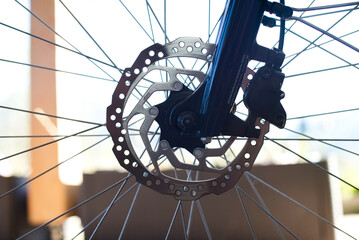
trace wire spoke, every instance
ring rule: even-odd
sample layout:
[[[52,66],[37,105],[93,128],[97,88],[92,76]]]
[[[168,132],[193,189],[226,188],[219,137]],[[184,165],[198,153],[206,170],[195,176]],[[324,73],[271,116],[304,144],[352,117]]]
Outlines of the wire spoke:
[[[9,110],[17,111],[27,113],[39,115],[49,117],[65,120],[73,121],[76,122],[89,124],[101,126],[105,125],[103,124],[102,124],[94,122],[87,121],[70,118],[58,116],[40,112],[31,111],[18,108],[15,108],[7,106],[0,105],[0,109],[1,108]]]
[[[250,229],[252,236],[254,240],[258,240],[257,239],[254,228],[249,215],[247,209],[246,205],[245,204],[242,196],[239,190],[239,187],[237,183],[235,186],[236,191],[241,203],[243,210],[245,214],[246,219]]]
[[[27,32],[14,27],[1,22],[0,21],[0,25],[2,25],[9,28],[14,30],[32,37],[38,39],[47,43],[55,46],[66,50],[71,52],[82,56],[92,60],[110,67],[115,67],[112,65],[95,58],[89,56],[82,53],[78,51],[73,50],[64,46],[58,44],[49,40],[43,38]],[[117,80],[113,79],[111,80],[115,81]]]
[[[313,24],[301,18],[296,17],[292,17],[289,19],[293,19],[299,21],[308,26],[322,33],[322,35],[326,35],[326,36],[330,37],[335,40],[357,52],[359,52],[359,49],[353,45],[332,34],[328,31],[330,30],[324,30]],[[351,10],[348,14],[353,11]],[[313,43],[314,44],[315,40]]]
[[[119,1],[126,10],[135,21],[138,25],[149,38],[154,42],[154,40],[145,29],[143,26],[133,14],[127,7],[123,2],[124,1],[120,0]]]
[[[167,0],[164,0],[164,7],[163,5],[164,9],[164,38],[166,44],[166,41],[169,42],[169,39],[167,35]]]
[[[350,11],[352,9],[350,8],[348,9],[338,10],[334,11],[321,13],[308,15],[306,16],[304,16],[300,17],[304,19],[306,18],[317,17],[326,15],[331,14],[331,15],[334,14],[344,12]],[[353,10],[359,10],[357,7],[356,9]]]
[[[150,13],[150,8],[148,0],[146,0],[146,4],[147,12],[148,17],[151,30],[152,38],[155,42],[155,37],[153,29],[153,26]]]
[[[337,4],[321,6],[314,7],[302,8],[292,8],[294,12],[295,11],[307,11],[320,10],[324,10],[328,9],[344,7],[351,6],[358,6],[359,4],[359,3],[357,0],[356,2],[352,2],[346,3]]]
[[[296,134],[306,137],[314,141],[320,142],[327,145],[332,147],[346,152],[354,155],[359,156],[359,153],[354,152],[344,148],[337,146],[333,144],[327,143],[323,140],[314,138],[305,134],[299,132],[286,128],[284,129],[286,130]]]
[[[178,201],[178,202],[172,218],[169,228],[168,227],[167,233],[165,239],[167,240],[171,231],[176,217],[181,204],[181,200]]]
[[[290,75],[286,76],[287,80],[289,78],[301,76],[311,74],[317,73],[330,71],[339,69],[343,68],[352,67],[357,67],[359,64],[359,63],[354,63],[356,64],[351,64],[345,65],[329,68],[322,69],[318,70],[311,71],[300,73]]]
[[[26,150],[21,151],[11,155],[1,158],[0,161],[14,157],[28,152],[32,151],[36,149],[41,148],[46,146],[60,141],[68,138],[71,137],[87,132],[98,128],[105,125],[101,125],[97,126],[90,128],[87,129],[70,135],[68,135],[59,139],[58,139],[51,141],[45,143],[28,149]]]
[[[336,175],[328,171],[328,170],[313,162],[301,155],[285,146],[279,143],[278,142],[267,137],[264,138],[266,138],[277,145],[281,147],[289,152],[290,152],[303,160],[311,164],[316,167],[322,171],[335,178],[347,185],[358,191],[359,191],[359,188],[355,186],[347,181]]]
[[[74,158],[87,151],[91,149],[102,142],[109,138],[110,137],[106,137],[86,148],[74,155],[64,160],[43,172],[19,185],[8,191],[0,195],[0,199],[25,186],[34,180],[35,180],[45,174],[56,168]]]
[[[208,39],[210,38],[211,30],[210,32],[211,28],[210,30],[211,22],[211,0],[208,0]]]
[[[205,41],[208,43],[210,39],[210,38],[214,31],[217,27],[221,20],[224,14],[223,12],[217,21],[211,32],[208,33],[208,39]],[[192,85],[193,89],[192,90],[196,89],[193,83],[193,82],[195,79],[195,77],[192,77],[192,80],[188,75],[184,82],[184,84],[188,84],[185,86],[189,87],[189,85]],[[204,62],[200,68],[198,69],[201,70],[205,67],[205,66],[211,64],[208,62]],[[196,58],[196,60],[192,66],[191,70],[192,69],[193,70],[199,61]],[[186,83],[188,79],[189,79],[189,83]],[[210,27],[209,25],[208,27]],[[209,1],[210,3],[210,0]],[[210,32],[210,29],[209,30]]]
[[[43,66],[36,65],[28,63],[20,62],[7,59],[0,59],[0,61],[9,63],[21,65],[26,66],[47,70],[63,73],[79,76],[91,78],[101,80],[109,81],[113,82],[114,80],[112,79],[104,78],[90,75],[74,72],[57,69]]]
[[[62,36],[58,33],[50,26],[38,16],[25,6],[22,4],[17,0],[14,1],[19,4],[22,7],[28,12],[45,26],[56,35],[66,42],[68,44],[73,48],[80,53],[81,53],[81,51],[73,45]],[[113,80],[117,81],[111,76],[104,70],[99,66],[92,60],[88,58],[88,60],[104,73],[112,79],[113,82]],[[118,70],[121,72],[124,70],[120,69]],[[115,67],[114,65],[113,67]]]
[[[266,182],[258,177],[249,172],[247,172],[246,175],[247,175],[259,182],[260,182],[267,187],[273,191],[277,193],[285,198],[290,201],[294,203],[319,219],[329,225],[345,234],[350,237],[354,239],[356,238],[352,236],[329,221],[318,214],[292,198],[282,192]]]
[[[281,141],[322,141],[327,142],[327,141],[344,142],[354,142],[359,141],[359,139],[340,139],[332,138],[334,139],[322,138],[310,138],[306,139],[300,138],[271,138],[272,140]],[[244,140],[246,139],[242,139],[240,140]],[[269,140],[267,139],[266,139],[267,141]]]
[[[107,206],[106,210],[101,219],[94,230],[89,239],[91,240],[94,236],[97,231],[101,225],[103,221],[114,204],[115,204],[116,200],[126,184],[128,180],[127,178],[122,184],[117,192],[115,196],[112,200],[108,207]],[[130,175],[131,174],[127,175],[130,176]]]
[[[107,207],[102,211],[88,223],[86,224],[80,232],[75,235],[72,239],[73,240],[82,233],[91,225],[102,215],[106,212],[107,208]],[[139,184],[136,182],[123,193],[115,200],[115,204],[125,196]]]
[[[157,23],[165,37],[165,43],[166,41],[168,42],[170,41],[167,35],[166,30],[162,25],[159,20],[151,5],[148,3],[149,8]],[[155,41],[154,37],[153,40],[154,41]],[[165,22],[166,24],[166,21]]]
[[[325,41],[319,44],[315,44],[309,47],[308,47],[306,51],[308,51],[317,47],[321,47],[322,46],[330,43],[336,40],[332,39],[331,39],[326,41]],[[347,37],[356,33],[359,32],[359,30],[356,30],[352,31],[343,35],[339,36],[339,38],[342,38]],[[298,54],[298,52],[287,56],[286,57],[287,59],[292,57]],[[289,29],[287,31],[291,29],[289,27]],[[359,8],[358,9],[359,11]]]
[[[310,43],[309,44],[286,63],[281,67],[283,68],[286,66],[299,56],[315,43],[318,40],[328,33],[330,30],[331,29],[339,23],[357,7],[356,7],[349,11],[343,16],[333,24],[326,30],[322,32],[317,29],[316,30],[322,33],[314,40]],[[306,21],[300,18],[296,17],[292,17],[293,20],[299,21],[303,23],[303,21],[306,22]],[[336,37],[332,39],[334,39],[338,37],[334,36],[329,36],[332,37]],[[307,26],[310,26],[311,24],[308,22],[310,25]],[[342,41],[342,40],[338,38],[339,40]],[[316,26],[313,25],[315,28]],[[332,35],[331,33],[330,35]]]
[[[67,135],[10,135],[8,136],[0,136],[0,140],[2,138],[6,139],[7,138],[11,139],[12,138],[55,138],[69,136]],[[102,137],[111,136],[108,134],[83,134],[74,136],[75,137]]]
[[[78,204],[66,211],[52,219],[51,220],[44,223],[28,232],[21,236],[22,237],[17,238],[18,240],[28,236],[31,234],[44,227],[63,216],[72,211],[78,208],[96,198],[106,192],[110,190],[123,182],[130,178],[133,175],[129,176],[128,176],[120,180],[106,188],[94,195]]]
[[[344,59],[330,51],[314,43],[313,44],[314,48],[319,48],[327,53],[344,62],[348,64],[349,65],[353,66],[358,69],[359,69],[357,66],[352,64],[348,61]],[[311,41],[304,37],[299,34],[296,33],[290,30],[287,30],[296,36],[310,43],[311,43]]]
[[[83,232],[93,223],[103,214],[105,213],[108,207],[107,207],[94,218],[87,224],[86,225],[73,239],[74,239]],[[115,204],[121,199],[129,193],[135,186],[139,185],[140,184],[136,182],[130,187],[120,196],[115,200],[114,204]],[[139,158],[142,158],[145,152],[145,149],[141,154]],[[154,164],[150,163],[145,167],[147,168],[152,165]],[[133,176],[132,175],[130,172],[127,177]],[[161,165],[164,161],[163,159],[163,161],[158,164]]]
[[[113,65],[113,66],[121,72],[122,72],[116,65],[108,55],[98,43],[93,37],[81,23],[76,17],[70,10],[63,2],[64,1],[60,0],[59,1],[67,11],[79,25],[85,32],[98,48],[106,57]]]
[[[247,174],[247,172],[244,173],[244,174],[253,191],[259,200],[260,203],[263,208],[271,215],[272,215],[269,210],[260,194],[257,189],[254,185],[252,180],[251,180]],[[280,230],[276,222],[271,218],[270,219],[270,220],[274,226],[276,230],[280,236],[281,239],[285,239],[282,232]]]
[[[124,223],[122,227],[120,235],[118,239],[122,239],[124,232],[124,231],[126,227],[131,214],[135,203],[137,199],[141,186],[142,185],[138,185],[135,195],[132,201],[131,205],[129,209]]]
[[[223,12],[217,21],[210,34],[209,35],[209,36],[206,42],[209,42],[210,38],[213,34],[215,30],[221,21],[224,15],[224,12]]]
[[[188,218],[187,229],[187,235],[189,238],[191,226],[193,217],[194,203],[196,202],[192,201],[191,200],[191,204]]]
[[[164,25],[163,27],[159,20],[157,16],[153,10],[150,4],[148,4],[149,7],[153,15],[161,30],[164,35],[164,37],[165,43],[170,42],[170,40],[167,34],[167,28],[166,23],[167,25],[166,16],[166,0],[164,2]],[[166,68],[168,63],[171,64],[172,67],[174,67],[173,62],[166,58],[165,62]],[[185,67],[181,59],[182,58],[177,57],[178,60],[182,68],[185,69]],[[166,75],[166,82],[168,81],[167,79],[168,77],[166,73]],[[150,39],[154,42],[155,44],[155,40],[154,39]],[[162,75],[161,78],[162,80]],[[118,0],[120,1],[122,0]]]
[[[199,200],[197,200],[195,201],[200,214],[201,219],[205,229],[208,239],[211,240],[212,238],[206,219],[204,215],[204,213]]]
[[[321,116],[326,115],[341,113],[349,112],[354,111],[358,111],[359,109],[359,108],[351,108],[353,109],[349,109],[343,110],[335,111],[323,113],[314,114],[301,116],[289,118],[286,120],[294,120],[306,118]]]
[[[266,214],[278,224],[287,231],[290,235],[294,237],[294,238],[299,240],[299,238],[291,231],[279,221],[273,216],[263,207],[247,193],[242,189],[243,188],[238,187],[238,190],[242,193],[251,201],[258,207]]]
[[[183,205],[181,203],[180,207],[181,215],[181,219],[182,225],[184,232],[185,240],[188,240],[188,236],[186,227],[185,220]]]

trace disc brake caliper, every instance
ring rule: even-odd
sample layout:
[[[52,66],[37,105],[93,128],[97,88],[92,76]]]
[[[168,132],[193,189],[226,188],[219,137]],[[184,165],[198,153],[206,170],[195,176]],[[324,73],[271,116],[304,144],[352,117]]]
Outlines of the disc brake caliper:
[[[265,119],[274,125],[280,128],[284,128],[286,120],[286,113],[280,101],[285,95],[281,88],[284,78],[284,74],[278,70],[270,66],[266,65],[258,70],[256,74],[250,82],[245,92],[244,97],[244,102],[245,104],[255,116],[264,118]]]

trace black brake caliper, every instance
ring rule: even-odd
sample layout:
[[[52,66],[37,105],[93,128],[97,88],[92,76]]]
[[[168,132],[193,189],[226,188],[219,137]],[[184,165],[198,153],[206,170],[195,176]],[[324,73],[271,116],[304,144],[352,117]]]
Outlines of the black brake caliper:
[[[250,82],[244,94],[244,102],[247,107],[254,116],[261,117],[265,119],[274,125],[280,128],[284,128],[286,121],[286,113],[280,101],[285,95],[281,89],[283,81],[285,76],[279,69],[266,64],[266,65],[258,69],[258,71]]]

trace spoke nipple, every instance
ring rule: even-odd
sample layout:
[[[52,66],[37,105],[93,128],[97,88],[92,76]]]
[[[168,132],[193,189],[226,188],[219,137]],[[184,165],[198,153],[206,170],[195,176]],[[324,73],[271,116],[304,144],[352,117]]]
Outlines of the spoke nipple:
[[[149,114],[152,116],[157,116],[159,112],[159,110],[155,107],[151,107],[149,110]]]

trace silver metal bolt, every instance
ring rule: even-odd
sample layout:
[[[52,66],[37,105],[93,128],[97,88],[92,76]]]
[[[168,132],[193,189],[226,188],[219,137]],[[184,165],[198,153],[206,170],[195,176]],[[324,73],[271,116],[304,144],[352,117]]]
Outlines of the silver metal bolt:
[[[173,85],[174,89],[178,91],[182,89],[183,85],[180,81],[177,81],[173,83]]]
[[[150,115],[155,116],[157,116],[159,112],[159,110],[155,107],[151,107],[149,110]]]
[[[198,149],[195,149],[193,153],[195,157],[199,158],[199,156],[200,158],[203,154],[202,150]]]
[[[168,149],[169,145],[170,144],[166,141],[164,140],[163,139],[160,143],[161,148],[165,150],[166,149]]]

